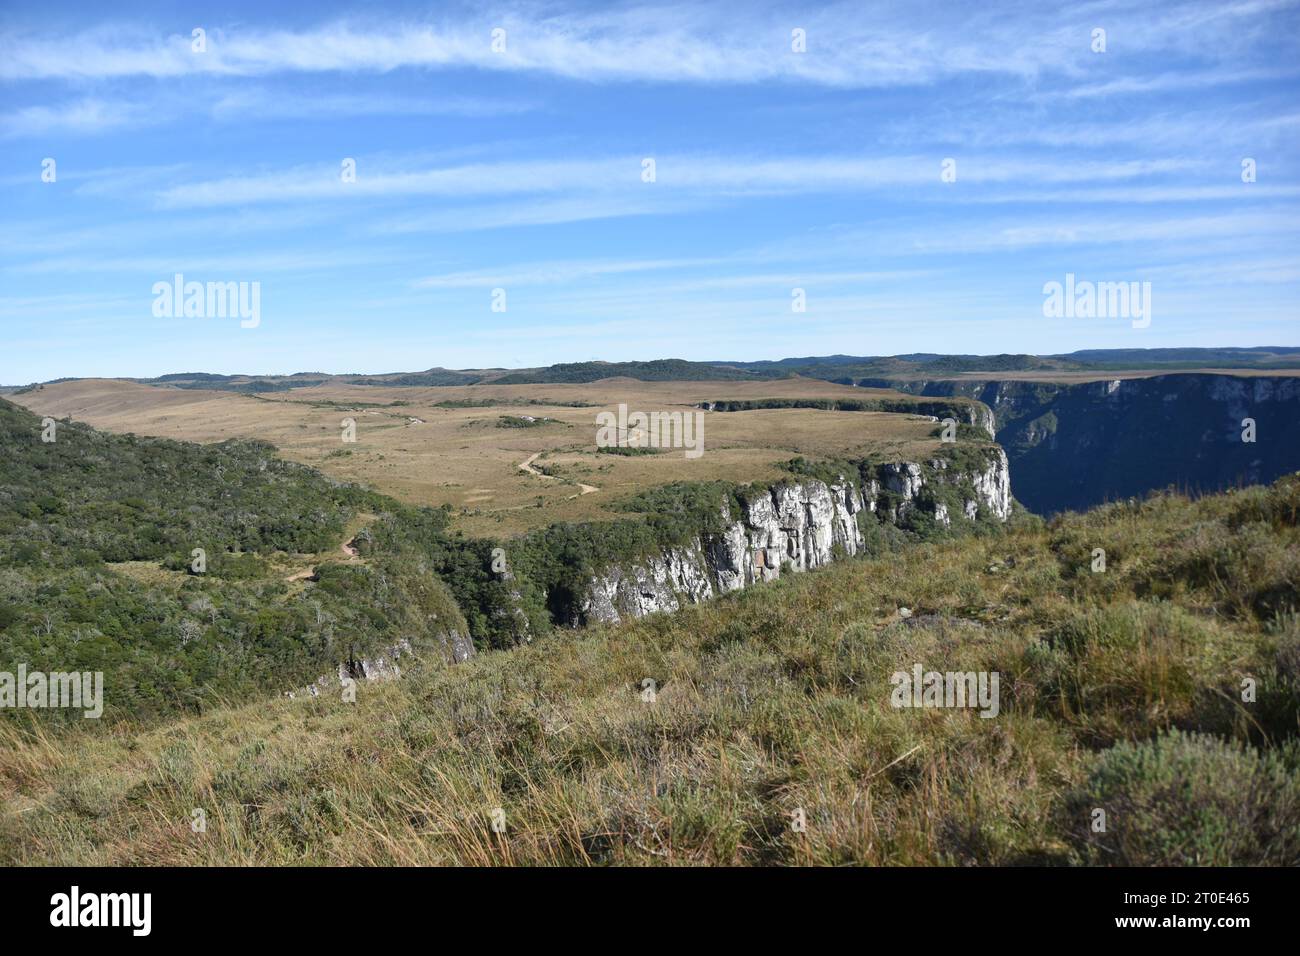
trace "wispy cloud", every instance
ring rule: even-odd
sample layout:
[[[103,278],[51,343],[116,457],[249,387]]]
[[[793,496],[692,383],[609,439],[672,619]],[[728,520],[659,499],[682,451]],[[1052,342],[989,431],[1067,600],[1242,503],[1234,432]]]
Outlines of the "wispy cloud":
[[[609,275],[699,267],[719,264],[727,260],[717,258],[698,259],[558,261],[532,264],[526,267],[516,267],[507,271],[485,270],[451,273],[417,279],[413,285],[420,288],[480,288],[504,285],[528,285],[566,283]]]
[[[195,52],[190,35],[161,36],[123,27],[101,28],[70,37],[10,36],[0,43],[0,79],[151,77],[162,78],[194,74],[260,76],[280,72],[386,72],[405,68],[436,69],[462,67],[496,71],[534,71],[583,80],[651,80],[664,82],[747,83],[789,81],[850,88],[929,83],[942,76],[969,73],[1029,77],[1045,73],[1080,75],[1089,51],[1088,36],[1099,17],[1108,23],[1117,48],[1127,53],[1176,49],[1220,59],[1230,54],[1286,3],[1213,3],[1208,0],[1155,11],[1095,3],[1077,9],[1028,6],[963,18],[936,16],[927,6],[864,13],[860,5],[847,3],[793,13],[735,11],[684,5],[657,8],[625,7],[603,12],[564,11],[533,17],[507,7],[453,22],[447,19],[382,27],[342,20],[296,31],[208,26],[204,52]],[[807,53],[792,50],[792,31],[804,30]],[[493,45],[494,29],[504,30],[504,44]],[[1206,36],[1220,27],[1217,46]]]
[[[536,104],[525,101],[465,96],[430,95],[425,97],[355,94],[287,94],[282,91],[258,87],[223,93],[212,102],[209,113],[217,120],[240,121],[282,118],[318,118],[335,119],[354,116],[443,116],[488,117],[520,114],[537,108]]]
[[[189,366],[198,340],[206,363],[351,365],[354,356],[395,368],[418,342],[421,366],[447,364],[457,349],[485,364],[561,361],[592,351],[638,357],[647,329],[701,358],[736,355],[735,341],[754,343],[749,358],[807,352],[810,333],[830,351],[1069,348],[1102,343],[1087,329],[1027,330],[1043,282],[1063,274],[1150,277],[1162,283],[1160,344],[1238,344],[1294,311],[1300,212],[1300,0],[1048,0],[971,6],[950,0],[864,5],[857,0],[800,7],[574,0],[370,4],[366,18],[340,18],[341,0],[286,14],[272,5],[206,23],[206,51],[192,51],[189,20],[149,19],[79,0],[79,17],[6,9],[0,37],[0,285],[7,342],[61,341],[37,360],[18,348],[0,352],[26,379],[75,373],[86,366],[128,374],[147,352],[160,371]],[[234,348],[199,323],[145,329],[149,285],[178,271],[196,279],[263,279],[277,320]],[[790,288],[805,287],[814,306],[803,320],[790,322]],[[485,288],[511,287],[509,315],[489,313]],[[43,181],[41,157],[58,158],[58,182]],[[1106,53],[1091,51],[1093,29],[1106,29]],[[356,160],[356,181],[342,179],[343,159]],[[806,53],[791,49],[794,30],[804,30]],[[955,160],[956,182],[944,182],[944,160]],[[1233,315],[1231,334],[1208,317]],[[82,331],[102,320],[94,343]]]
[[[95,257],[61,257],[8,265],[3,271],[22,274],[67,274],[82,275],[87,273],[134,274],[141,273],[166,277],[175,272],[203,272],[211,275],[255,277],[267,273],[307,273],[361,266],[372,266],[395,261],[395,255],[374,250],[352,250],[339,252],[329,251],[247,255],[217,255],[179,251],[174,253],[143,256]]]
[[[140,124],[149,120],[148,113],[138,106],[121,100],[113,101],[88,97],[54,106],[31,106],[0,115],[0,138],[14,138],[68,133],[75,134],[97,134],[110,130]]]
[[[257,203],[406,196],[465,197],[517,195],[563,192],[583,194],[639,192],[644,197],[688,191],[713,196],[772,195],[826,191],[873,192],[903,186],[941,188],[944,157],[938,155],[865,158],[796,156],[771,158],[668,155],[664,156],[545,160],[474,164],[405,171],[389,168],[371,171],[363,159],[357,162],[355,181],[343,182],[340,166],[301,167],[284,171],[172,185],[157,191],[156,200],[164,207],[239,205]],[[970,184],[1053,184],[1120,181],[1202,167],[1205,163],[1191,158],[1051,161],[972,155],[960,159],[959,181]],[[648,158],[656,163],[653,183],[643,180],[643,162]]]

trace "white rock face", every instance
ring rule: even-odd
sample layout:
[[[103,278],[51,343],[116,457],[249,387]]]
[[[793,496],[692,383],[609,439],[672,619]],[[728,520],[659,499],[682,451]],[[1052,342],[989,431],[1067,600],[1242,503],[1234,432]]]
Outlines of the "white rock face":
[[[712,568],[718,591],[723,593],[740,589],[753,580],[753,561],[751,555],[751,543],[744,523],[738,522],[728,527],[726,532],[713,538],[707,546],[708,565]]]
[[[684,603],[695,603],[713,597],[713,588],[700,540],[695,538],[688,547],[662,551],[627,569],[615,567],[605,574],[593,579],[582,611],[588,621],[599,623],[619,621],[623,615],[637,617],[663,610],[677,610]]]
[[[921,470],[919,464],[911,462],[886,464],[882,469],[882,479],[887,490],[908,499],[913,499],[922,487]]]
[[[978,500],[964,502],[965,513],[969,517],[974,517],[980,507],[987,507],[999,521],[1006,521],[1010,514],[1012,503],[1009,472],[1009,463],[1005,452],[999,446],[996,450],[997,460],[990,463],[984,470],[976,472],[970,476]]]
[[[991,441],[996,437],[996,421],[993,411],[986,405],[980,403],[971,406],[969,412],[969,423],[984,430]]]
[[[944,459],[931,463],[931,479],[917,462],[890,463],[879,468],[880,482],[870,481],[859,492],[848,480],[829,484],[815,478],[778,485],[744,502],[741,515],[724,514],[725,532],[697,537],[683,547],[667,549],[626,567],[613,567],[592,579],[580,610],[588,622],[611,622],[661,611],[669,611],[760,582],[778,579],[782,572],[799,572],[829,565],[836,557],[856,555],[865,545],[857,515],[867,511],[866,520],[898,520],[910,510],[921,506],[915,499],[929,479],[947,484],[967,481],[977,497],[963,502],[962,514],[973,521],[983,510],[1004,522],[1012,509],[1007,456],[1000,449],[986,467],[974,473],[955,473]],[[897,514],[875,516],[881,486],[901,498]],[[947,505],[936,503],[934,513],[941,525],[952,525]]]

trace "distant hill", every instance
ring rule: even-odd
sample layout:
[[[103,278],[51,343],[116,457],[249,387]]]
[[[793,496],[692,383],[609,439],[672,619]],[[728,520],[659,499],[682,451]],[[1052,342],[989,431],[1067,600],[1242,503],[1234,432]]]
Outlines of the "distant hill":
[[[1212,348],[1089,350],[1056,355],[1004,354],[988,355],[913,353],[890,356],[836,356],[783,359],[778,361],[734,362],[730,366],[753,371],[775,371],[848,383],[860,378],[912,379],[973,372],[1077,372],[1145,369],[1174,371],[1196,368],[1235,369],[1300,369],[1300,347],[1255,347],[1251,348]]]
[[[216,374],[203,372],[173,373],[151,378],[126,379],[138,383],[176,388],[225,390],[249,393],[274,392],[331,384],[397,387],[435,387],[483,384],[583,384],[617,376],[646,381],[746,381],[798,376],[854,384],[860,379],[915,379],[974,372],[1075,372],[1148,369],[1174,371],[1200,368],[1300,370],[1300,347],[1260,346],[1245,348],[1203,348],[1084,350],[1059,355],[1003,354],[988,355],[915,353],[887,356],[838,355],[751,361],[693,361],[669,358],[645,361],[564,363],[533,369],[449,369],[436,366],[422,371],[373,374],[305,372],[281,375]],[[12,393],[35,385],[0,387],[0,392]],[[41,385],[69,380],[63,377]]]
[[[433,368],[420,372],[371,375],[304,372],[278,376],[223,375],[197,372],[169,374],[152,378],[129,379],[142,384],[194,389],[210,389],[252,393],[276,392],[328,384],[346,384],[376,386],[448,386],[477,384],[485,379],[483,374]]]
[[[1248,348],[1211,348],[1099,350],[1083,350],[1056,357],[1076,363],[1080,366],[1102,369],[1149,368],[1240,368],[1287,369],[1300,367],[1300,347],[1261,346]]]
[[[751,380],[781,377],[785,373],[751,370],[739,367],[672,359],[613,363],[596,361],[592,362],[559,364],[538,370],[512,373],[493,380],[493,384],[512,385],[518,384],[587,383],[614,377],[626,377],[644,381],[678,381]]]

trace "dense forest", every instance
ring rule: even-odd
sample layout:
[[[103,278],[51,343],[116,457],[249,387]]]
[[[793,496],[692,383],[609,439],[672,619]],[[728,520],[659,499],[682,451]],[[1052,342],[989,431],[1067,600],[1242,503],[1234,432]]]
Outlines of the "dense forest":
[[[245,440],[203,445],[103,433],[76,422],[57,422],[51,434],[34,414],[0,400],[0,669],[12,672],[20,661],[31,670],[105,672],[107,718],[143,718],[178,709],[200,709],[216,700],[301,686],[353,655],[411,640],[418,646],[430,613],[463,632],[459,613],[425,558],[396,547],[359,564],[324,561],[308,583],[289,581],[277,558],[337,552],[349,522],[365,510],[388,518],[396,503],[359,487],[330,480],[311,469],[278,459],[270,446]],[[445,526],[445,514],[429,511],[420,516],[426,525]]]

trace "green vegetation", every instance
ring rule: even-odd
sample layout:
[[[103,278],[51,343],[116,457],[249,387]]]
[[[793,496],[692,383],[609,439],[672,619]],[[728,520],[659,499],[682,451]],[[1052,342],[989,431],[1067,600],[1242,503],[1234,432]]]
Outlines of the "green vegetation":
[[[768,486],[673,482],[616,503],[627,520],[559,524],[510,540],[472,539],[448,532],[448,510],[415,508],[278,458],[270,446],[246,440],[200,445],[103,433],[74,422],[60,423],[56,443],[40,442],[41,420],[5,402],[0,407],[0,598],[0,666],[26,662],[31,669],[103,671],[111,691],[108,718],[151,719],[236,696],[291,689],[332,670],[337,661],[399,645],[436,643],[444,629],[469,634],[478,648],[505,648],[584,621],[583,600],[592,576],[704,535],[721,533],[741,511],[741,499],[768,493]],[[925,505],[949,495],[952,527],[939,527],[919,508],[887,528],[868,512],[859,515],[870,552],[879,554],[912,542],[998,528],[962,516],[959,496],[972,490],[935,481],[925,491]],[[791,474],[859,484],[877,474],[871,463],[812,463],[791,462]],[[426,579],[444,582],[452,597],[434,629],[412,616],[410,589],[428,587]],[[944,450],[959,467],[981,467],[988,446],[960,443]],[[363,513],[370,516],[355,543],[364,566],[349,564],[339,548]],[[492,570],[495,548],[509,553],[509,577]],[[195,571],[195,549],[203,550],[207,567]],[[60,721],[57,710],[39,716]]]
[[[989,436],[987,432],[983,429],[965,422],[958,422],[955,431],[955,438],[959,441],[987,441]],[[946,426],[939,424],[930,433],[932,437],[940,438],[944,435]]]
[[[967,416],[975,402],[960,398],[941,402],[932,400],[903,398],[838,399],[769,398],[748,400],[722,400],[712,403],[712,411],[729,412],[765,409],[814,409],[830,411],[899,413],[932,416],[940,419],[953,418],[959,421]],[[976,428],[979,437],[987,439],[988,434]]]
[[[595,453],[632,457],[659,454],[665,450],[656,447],[644,446],[596,446]]]
[[[142,719],[210,706],[215,701],[288,690],[333,670],[338,661],[407,641],[424,646],[435,632],[419,609],[436,607],[440,627],[464,633],[466,627],[450,598],[440,602],[427,595],[445,590],[418,553],[397,547],[374,553],[366,566],[335,566],[346,527],[363,511],[382,512],[388,521],[395,502],[275,457],[270,446],[241,440],[207,446],[103,433],[72,421],[58,423],[55,442],[41,442],[41,419],[0,400],[0,670],[102,671],[107,687],[105,720]],[[311,588],[294,584],[280,563],[325,553]],[[30,720],[35,712],[4,710],[0,720]],[[51,721],[70,719],[68,712],[53,710],[35,714]],[[196,548],[205,552],[203,573],[195,573]],[[441,512],[433,512],[425,520],[446,522]]]
[[[248,701],[150,729],[104,734],[83,726],[57,736],[0,726],[0,863],[152,864],[977,864],[1300,864],[1300,615],[1299,477],[1197,501],[1169,494],[1021,527],[1006,535],[926,542],[877,559],[847,561],[666,615],[553,636],[451,668],[431,667],[394,682],[361,685],[355,705],[331,697]],[[975,710],[891,708],[891,675],[917,664],[934,671],[995,671],[1001,676],[999,716],[984,720]],[[207,833],[193,834],[187,823],[195,806],[208,813]],[[506,834],[491,832],[496,807],[506,813]],[[1106,833],[1091,830],[1096,808],[1107,813]],[[794,832],[790,815],[802,809],[807,832]],[[1105,549],[1105,571],[1093,571],[1095,548]],[[657,683],[653,702],[641,695],[646,677]],[[1242,700],[1247,678],[1257,694]]]
[[[596,407],[595,403],[577,400],[558,400],[514,397],[510,398],[501,398],[477,399],[461,399],[447,400],[431,403],[431,407],[455,409],[468,408],[486,408],[504,406],[538,406],[583,408]]]
[[[1139,743],[1121,742],[1097,759],[1087,780],[1071,802],[1077,811],[1088,812],[1094,807],[1110,807],[1106,832],[1090,832],[1084,854],[1088,862],[1121,865],[1261,865],[1294,866],[1300,858],[1300,745],[1294,739],[1273,750],[1261,751],[1213,736],[1172,731]]]
[[[388,408],[409,406],[410,402],[402,400],[383,402],[375,402],[355,400],[346,402],[337,400],[321,399],[306,400],[302,399],[268,399],[258,395],[252,395],[251,398],[261,401],[271,401],[302,405],[339,411],[354,411],[369,408]]]
[[[585,585],[603,568],[722,529],[747,499],[771,487],[720,482],[669,483],[620,500],[623,521],[552,526],[503,543],[449,533],[446,509],[414,508],[277,458],[268,445],[241,440],[206,446],[106,434],[69,421],[45,444],[40,418],[0,400],[0,670],[104,671],[105,719],[85,722],[64,711],[0,711],[0,864],[413,863],[1300,865],[1300,476],[1195,501],[1170,492],[1043,521],[1020,515],[1006,526],[961,515],[968,474],[990,464],[996,446],[966,438],[925,460],[920,506],[883,521],[901,502],[882,491],[876,514],[859,513],[867,555],[665,615],[577,631]],[[999,715],[987,720],[971,709],[894,709],[890,676],[919,664],[926,670],[999,673]],[[400,681],[360,683],[356,704],[334,695],[282,697],[351,658],[378,654],[409,641],[417,652]],[[791,460],[789,477],[856,485],[883,480],[878,462]],[[498,651],[444,667],[451,632]],[[209,812],[205,835],[188,828],[192,808]],[[507,834],[493,834],[489,814],[505,809]],[[954,523],[942,528],[929,515],[942,502]],[[207,551],[207,570],[193,571],[193,549]],[[805,811],[807,832],[789,827],[795,810]],[[1096,809],[1106,811],[1106,831],[1091,828]],[[509,571],[493,569],[500,547]]]
[[[760,380],[774,376],[770,373],[756,373],[728,365],[693,362],[677,359],[663,359],[649,361],[564,363],[541,369],[511,373],[494,380],[492,384],[507,385],[549,383],[588,383],[612,377],[628,377],[643,381],[673,381]]]
[[[106,562],[158,560],[177,568],[189,564],[191,549],[204,548],[211,555],[251,551],[315,552],[336,546],[348,519],[360,507],[373,507],[379,499],[364,490],[330,481],[309,468],[278,459],[272,446],[246,440],[206,446],[104,433],[71,421],[58,422],[55,442],[42,442],[41,419],[7,402],[0,402],[0,559],[6,565],[58,568],[77,566],[82,552],[93,552]]]
[[[556,423],[554,419],[543,417],[500,415],[495,423],[497,428],[534,428]]]

